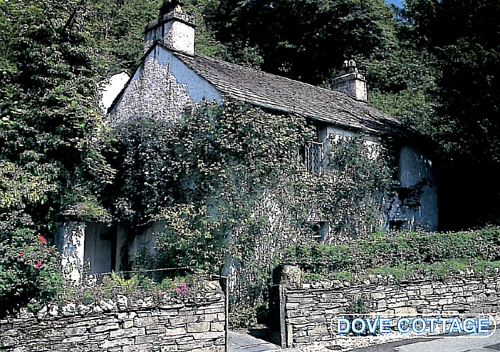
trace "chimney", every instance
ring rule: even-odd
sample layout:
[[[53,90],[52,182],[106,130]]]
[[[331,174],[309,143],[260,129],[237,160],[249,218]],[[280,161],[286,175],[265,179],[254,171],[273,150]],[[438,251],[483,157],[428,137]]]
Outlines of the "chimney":
[[[334,78],[332,82],[332,89],[338,91],[343,92],[349,95],[358,100],[367,102],[367,86],[366,81],[364,76],[358,72],[358,69],[354,60],[346,60],[343,64],[341,72],[339,77]]]
[[[193,15],[182,11],[181,6],[182,2],[178,0],[165,0],[160,10],[159,18],[149,23],[146,28],[145,35],[145,40],[144,51],[148,50],[154,42],[159,41],[163,42],[170,49],[183,52],[190,55],[194,55],[195,25],[195,19]]]

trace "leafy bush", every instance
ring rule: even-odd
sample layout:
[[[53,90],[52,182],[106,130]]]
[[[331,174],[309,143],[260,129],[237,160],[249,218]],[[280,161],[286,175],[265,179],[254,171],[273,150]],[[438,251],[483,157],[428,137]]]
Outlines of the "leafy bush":
[[[331,277],[330,273],[350,272],[355,273],[392,275],[397,281],[410,277],[412,273],[418,272],[443,279],[451,272],[458,272],[470,268],[483,272],[488,267],[498,267],[498,262],[500,258],[500,227],[487,227],[476,231],[464,232],[432,233],[420,232],[398,232],[376,233],[369,239],[352,241],[348,246],[329,246],[314,244],[303,246],[291,246],[287,251],[287,262],[301,266],[305,272],[304,279],[312,281]]]
[[[119,296],[126,296],[130,300],[152,299],[155,303],[166,299],[183,300],[196,297],[199,291],[200,285],[203,281],[204,275],[199,274],[170,278],[165,278],[160,282],[154,280],[143,273],[137,273],[129,277],[122,274],[113,272],[103,278],[102,282],[98,283],[95,279],[84,280],[82,284],[74,285],[68,282],[57,287],[57,297],[56,301],[62,306],[69,304],[82,304],[89,305],[100,302],[102,300],[110,300],[117,301]]]
[[[237,283],[233,293],[232,310],[255,315],[254,309],[263,301],[274,264],[283,260],[285,250],[293,243],[302,244],[313,237],[311,217],[330,219],[332,226],[331,236],[355,234],[360,238],[377,229],[381,208],[380,198],[390,184],[389,166],[383,159],[372,158],[371,152],[383,153],[383,148],[369,147],[359,138],[331,141],[330,150],[325,167],[329,172],[319,175],[306,170],[301,152],[307,141],[315,138],[314,130],[303,117],[269,111],[246,104],[231,102],[220,104],[206,102],[189,107],[180,122],[172,123],[139,116],[131,121],[121,123],[114,132],[116,153],[112,162],[118,170],[112,212],[118,221],[127,223],[130,237],[142,230],[141,226],[152,221],[161,221],[165,227],[158,235],[156,256],[150,259],[147,254],[136,258],[136,265],[156,267],[199,267],[218,272],[224,261],[235,264]],[[331,266],[347,267],[346,250],[332,248]],[[304,256],[322,256],[317,247],[298,247]],[[249,316],[240,320],[254,321]]]

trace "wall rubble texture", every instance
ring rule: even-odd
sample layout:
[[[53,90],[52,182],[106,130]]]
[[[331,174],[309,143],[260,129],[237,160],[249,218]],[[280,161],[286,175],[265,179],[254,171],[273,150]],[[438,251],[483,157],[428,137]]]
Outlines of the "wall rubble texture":
[[[497,271],[496,275],[490,276],[455,277],[447,279],[443,282],[429,279],[425,279],[398,283],[377,282],[377,279],[367,280],[364,284],[352,285],[338,281],[326,283],[305,284],[292,287],[288,284],[285,290],[285,321],[287,333],[287,342],[289,346],[298,347],[320,342],[325,345],[335,342],[335,335],[331,323],[333,318],[341,316],[345,313],[353,313],[354,304],[366,313],[376,313],[398,317],[402,317],[429,314],[436,317],[463,314],[489,314],[494,316],[499,313],[500,301],[500,278]]]
[[[125,296],[120,296],[115,302],[102,300],[99,305],[58,308],[54,307],[38,314],[41,319],[27,318],[0,321],[0,349],[15,352],[42,351],[111,351],[116,352],[161,351],[193,351],[202,352],[223,351],[225,334],[224,329],[225,316],[224,295],[218,283],[210,282],[203,293],[203,298],[182,303],[170,301],[155,305],[146,299],[133,303],[129,302]]]
[[[120,104],[116,107],[111,117],[112,123],[117,123],[139,117],[152,117],[167,122],[173,122],[177,121],[184,111],[184,106],[192,102],[185,84],[179,84],[174,76],[170,71],[169,66],[159,63],[155,57],[149,56],[145,61],[139,72],[141,74],[135,76],[122,96]]]

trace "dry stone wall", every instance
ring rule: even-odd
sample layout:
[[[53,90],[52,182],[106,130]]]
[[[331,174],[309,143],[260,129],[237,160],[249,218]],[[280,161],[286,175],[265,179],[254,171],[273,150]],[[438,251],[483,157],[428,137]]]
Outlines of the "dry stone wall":
[[[168,300],[156,304],[146,298],[135,302],[130,302],[124,294],[116,300],[102,300],[97,304],[59,307],[53,306],[42,311],[36,316],[0,321],[0,349],[15,352],[48,351],[93,351],[133,352],[144,351],[189,351],[208,352],[224,350],[225,330],[225,301],[223,293],[218,283],[210,282],[195,300],[190,299],[184,302]]]
[[[334,344],[339,337],[332,324],[333,319],[348,313],[369,314],[397,317],[404,317],[422,315],[432,315],[438,317],[454,316],[462,314],[481,314],[494,316],[498,315],[500,303],[500,278],[497,270],[493,275],[483,276],[453,277],[443,281],[424,279],[398,283],[381,277],[373,277],[363,283],[353,285],[348,282],[337,281],[299,285],[287,284],[284,290],[284,309],[286,341],[288,346],[298,347],[320,342],[325,345]]]

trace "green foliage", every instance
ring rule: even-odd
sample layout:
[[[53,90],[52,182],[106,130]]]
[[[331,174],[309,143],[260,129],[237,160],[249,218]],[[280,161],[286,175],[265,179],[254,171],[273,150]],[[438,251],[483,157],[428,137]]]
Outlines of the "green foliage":
[[[372,274],[392,275],[397,282],[411,278],[414,273],[422,274],[443,279],[452,273],[463,272],[469,268],[484,273],[488,267],[498,267],[498,262],[500,258],[500,248],[499,243],[500,229],[496,227],[487,227],[476,231],[466,232],[433,233],[415,232],[399,232],[377,233],[369,239],[353,241],[348,245],[340,246],[327,246],[316,244],[305,246],[291,246],[287,251],[287,262],[301,266],[304,271],[304,280],[309,281],[342,277],[352,280],[354,272],[357,276]]]
[[[324,175],[314,180],[317,185],[314,191],[319,193],[318,202],[319,213],[320,217],[329,220],[331,230],[338,238],[339,235],[356,238],[366,236],[370,233],[379,230],[384,215],[382,206],[385,199],[390,196],[395,184],[393,180],[393,171],[391,167],[391,158],[384,147],[382,142],[374,143],[367,142],[363,137],[345,137],[338,140],[331,140],[328,146],[327,164]]]
[[[500,27],[497,19],[500,13],[499,1],[427,0],[408,0],[402,14],[405,19],[403,29],[407,38],[416,43],[418,49],[431,53],[435,58],[435,65],[440,72],[436,77],[436,87],[434,98],[438,103],[436,112],[439,117],[432,121],[433,136],[442,147],[443,155],[441,179],[447,180],[440,185],[440,197],[441,203],[440,222],[442,227],[448,229],[460,229],[499,223],[499,208],[489,204],[497,204],[500,194],[498,184],[493,176],[498,172],[500,126],[497,117],[499,113],[499,82],[500,42],[491,38],[498,38],[500,34]],[[482,199],[483,194],[488,194],[490,201],[485,203]],[[462,188],[462,192],[455,191]]]
[[[174,124],[141,117],[119,124],[113,132],[115,154],[112,163],[119,170],[116,176],[113,213],[117,220],[127,223],[131,235],[142,230],[147,223],[160,220],[163,227],[159,232],[156,255],[152,258],[147,255],[137,258],[135,265],[150,267],[199,267],[217,271],[224,260],[231,260],[237,268],[237,289],[231,300],[232,311],[240,317],[241,322],[254,319],[255,311],[266,293],[266,285],[274,265],[283,258],[285,249],[292,243],[302,243],[312,237],[310,217],[329,219],[333,226],[328,240],[335,241],[340,233],[347,236],[354,232],[361,237],[378,228],[381,214],[381,202],[391,184],[391,173],[382,148],[364,143],[361,138],[348,138],[331,142],[324,174],[319,175],[308,172],[299,152],[314,133],[304,118],[267,111],[241,103],[229,102],[222,104],[204,103],[188,108],[182,120]],[[340,262],[345,253],[338,253]]]
[[[147,223],[155,215],[161,214],[161,208],[170,205],[178,197],[179,185],[175,182],[176,176],[173,140],[176,132],[171,126],[145,118],[138,118],[116,126],[111,132],[112,150],[108,158],[110,163],[117,171],[113,184],[107,188],[108,202],[111,201],[112,215],[121,222],[125,222],[134,228]]]
[[[211,221],[206,208],[195,209],[193,205],[180,205],[168,209],[163,216],[165,226],[158,239],[156,265],[159,267],[183,267],[188,266],[202,268],[208,268],[215,270],[223,258],[224,253],[223,248],[224,234],[221,230],[218,222]]]
[[[40,243],[39,237],[51,242],[58,216],[71,205],[80,204],[76,208],[89,210],[96,214],[105,213],[97,200],[100,184],[108,182],[112,174],[101,154],[99,138],[94,132],[99,125],[97,83],[100,79],[98,66],[99,52],[85,27],[90,3],[71,1],[67,2],[53,1],[33,3],[29,1],[17,0],[13,1],[0,1],[0,49],[2,53],[0,61],[0,170],[0,186],[2,197],[0,204],[0,248],[1,262],[0,295],[2,302],[1,316],[26,304],[38,304],[54,295],[55,288],[61,279],[60,261],[53,248]],[[91,185],[90,180],[99,181]]]
[[[497,1],[470,2],[460,0],[434,1],[412,0],[408,2],[405,14],[408,19],[413,35],[420,37],[425,42],[421,44],[436,55],[442,75],[438,82],[439,91],[438,95],[442,104],[439,112],[440,116],[437,132],[438,137],[448,151],[454,154],[468,154],[487,162],[495,162],[499,129],[495,119],[498,114],[498,83],[494,78],[498,70],[500,47],[497,40],[492,42],[491,38],[500,33],[500,29],[497,20],[500,9]],[[438,28],[446,28],[446,30],[435,30]]]
[[[162,1],[158,0],[97,0],[99,1],[85,2],[89,12],[86,23],[86,30],[91,33],[93,38],[102,51],[101,68],[105,73],[105,77],[124,71],[130,73],[135,70],[143,54],[144,46],[144,29],[148,22],[157,17],[158,11]]]
[[[383,47],[394,40],[394,24],[390,8],[384,1],[378,0],[363,1],[357,0],[341,0],[331,1],[321,0],[307,1],[303,0],[269,1],[265,0],[238,2],[226,0],[212,1],[206,12],[206,21],[215,33],[215,37],[226,46],[228,59],[235,62],[257,65],[266,71],[305,81],[312,84],[318,84],[330,78],[343,61],[357,54],[366,57],[379,47]]]
[[[54,296],[57,285],[61,283],[60,272],[60,257],[56,252],[54,247],[48,245],[46,239],[36,231],[36,227],[29,215],[24,212],[27,206],[45,201],[48,193],[53,187],[42,178],[37,178],[16,165],[5,161],[0,161],[0,188],[3,198],[0,204],[0,317],[16,312],[20,307],[28,305],[33,309],[38,305]]]
[[[86,24],[86,29],[92,36],[101,53],[100,68],[105,77],[124,71],[131,75],[139,64],[144,52],[144,30],[147,24],[158,17],[160,5],[164,2],[160,0],[100,0],[91,2],[84,2],[88,12]],[[212,32],[205,23],[202,13],[210,0],[186,0],[182,7],[183,11],[194,14],[197,23],[195,42],[197,52],[211,56],[221,56],[224,50],[223,46],[216,41]]]
[[[144,273],[137,273],[130,276],[124,276],[123,274],[112,272],[111,275],[104,276],[102,282],[97,283],[91,277],[89,281],[84,277],[83,283],[76,285],[69,283],[60,284],[57,288],[57,297],[54,301],[61,306],[81,304],[89,305],[98,303],[104,300],[118,302],[121,296],[126,296],[129,301],[151,300],[152,304],[158,304],[163,301],[168,300],[184,301],[188,299],[192,299],[197,297],[204,284],[203,276],[196,274],[195,276],[189,275],[181,277],[165,278],[160,281],[154,280]]]

